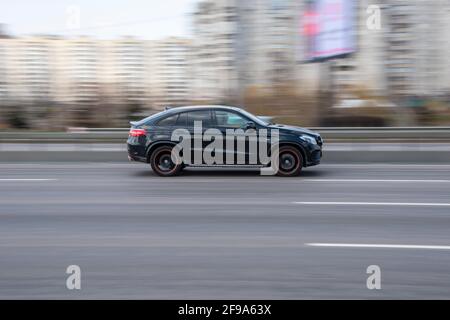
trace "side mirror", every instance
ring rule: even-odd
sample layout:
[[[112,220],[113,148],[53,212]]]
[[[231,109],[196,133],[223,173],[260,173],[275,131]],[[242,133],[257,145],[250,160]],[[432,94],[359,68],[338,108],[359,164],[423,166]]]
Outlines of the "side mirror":
[[[248,122],[244,125],[244,129],[246,130],[251,129],[256,129],[256,124],[253,122],[250,121]]]

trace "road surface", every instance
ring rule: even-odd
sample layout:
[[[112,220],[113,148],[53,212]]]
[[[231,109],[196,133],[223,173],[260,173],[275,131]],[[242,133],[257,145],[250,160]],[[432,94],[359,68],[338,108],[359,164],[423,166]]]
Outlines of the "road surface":
[[[298,178],[261,177],[257,172],[192,170],[178,178],[157,178],[145,164],[60,163],[56,164],[0,164],[0,299],[7,299],[106,299],[110,298],[165,299],[319,299],[339,298],[386,299],[450,298],[450,165],[324,165],[308,169]],[[66,267],[77,264],[81,269],[81,290],[67,290],[66,285]],[[367,268],[370,264],[381,267],[381,290],[367,290]]]

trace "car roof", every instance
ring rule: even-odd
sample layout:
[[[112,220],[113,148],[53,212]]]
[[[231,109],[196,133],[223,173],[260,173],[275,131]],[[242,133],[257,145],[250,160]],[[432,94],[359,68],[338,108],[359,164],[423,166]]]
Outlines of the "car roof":
[[[195,105],[197,106],[192,105],[194,106],[188,106],[174,107],[167,110],[167,113],[176,113],[189,111],[193,111],[205,109],[212,109],[221,110],[219,109],[226,110],[233,110],[237,111],[241,110],[240,108],[232,106],[218,105]]]
[[[169,107],[164,111],[154,114],[139,121],[131,123],[132,125],[137,126],[141,125],[149,121],[159,121],[159,119],[172,115],[175,115],[182,112],[194,111],[203,109],[226,110],[242,111],[243,110],[237,107],[218,105],[195,105],[191,106]]]

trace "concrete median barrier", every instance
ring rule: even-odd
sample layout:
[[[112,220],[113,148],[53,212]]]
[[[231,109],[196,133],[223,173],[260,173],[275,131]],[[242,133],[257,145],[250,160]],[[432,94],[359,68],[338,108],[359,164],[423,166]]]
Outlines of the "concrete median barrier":
[[[322,163],[328,164],[355,163],[375,163],[450,164],[450,143],[423,143],[419,144],[409,143],[392,143],[388,144],[378,143],[329,143],[324,146],[324,155]],[[5,163],[57,162],[129,162],[125,144],[80,143],[76,144],[68,143],[59,143],[37,144],[23,143],[19,144],[3,143],[0,147],[0,162]]]

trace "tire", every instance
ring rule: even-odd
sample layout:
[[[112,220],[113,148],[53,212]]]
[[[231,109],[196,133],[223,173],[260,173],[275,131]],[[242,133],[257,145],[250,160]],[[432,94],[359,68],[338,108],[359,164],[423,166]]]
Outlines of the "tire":
[[[179,175],[183,168],[182,164],[177,165],[173,163],[171,158],[172,146],[162,146],[155,149],[152,153],[149,161],[153,171],[160,176],[167,177]]]
[[[299,150],[292,146],[281,146],[279,150],[279,166],[277,174],[278,176],[287,177],[291,177],[298,176],[301,172],[303,165],[303,158]]]

